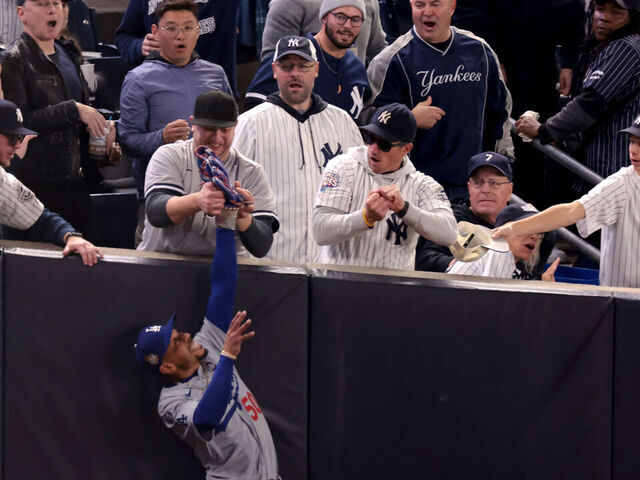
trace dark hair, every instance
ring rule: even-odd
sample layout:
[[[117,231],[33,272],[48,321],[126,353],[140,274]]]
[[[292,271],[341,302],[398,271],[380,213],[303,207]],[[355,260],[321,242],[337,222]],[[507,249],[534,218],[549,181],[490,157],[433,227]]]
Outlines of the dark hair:
[[[166,12],[171,11],[180,11],[184,10],[191,11],[194,15],[197,20],[199,8],[198,5],[191,0],[164,0],[155,8],[154,14],[156,18],[156,22],[159,22]]]

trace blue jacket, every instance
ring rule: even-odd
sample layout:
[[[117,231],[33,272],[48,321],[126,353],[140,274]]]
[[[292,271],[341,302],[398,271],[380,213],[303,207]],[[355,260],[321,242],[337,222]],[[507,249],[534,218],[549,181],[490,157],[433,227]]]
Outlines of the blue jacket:
[[[125,152],[134,158],[134,175],[140,198],[143,198],[144,178],[147,165],[155,150],[163,144],[162,131],[167,124],[177,119],[183,119],[188,121],[193,112],[196,99],[201,93],[211,90],[220,90],[232,94],[226,75],[221,67],[199,58],[193,58],[191,62],[182,67],[170,63],[156,55],[147,59],[143,64],[129,72],[125,78],[121,91],[120,106],[121,115],[118,130],[120,142]]]

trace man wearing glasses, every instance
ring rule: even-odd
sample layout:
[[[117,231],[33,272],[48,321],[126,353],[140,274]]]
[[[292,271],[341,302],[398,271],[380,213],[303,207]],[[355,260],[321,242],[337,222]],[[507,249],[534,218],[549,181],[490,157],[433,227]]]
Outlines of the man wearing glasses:
[[[159,45],[159,51],[151,53],[142,65],[130,71],[125,78],[121,92],[121,117],[119,127],[121,145],[125,152],[133,158],[134,174],[140,202],[139,227],[136,233],[136,246],[140,241],[144,219],[143,201],[145,172],[151,156],[161,145],[187,139],[191,133],[188,119],[192,112],[197,98],[201,93],[217,89],[232,94],[225,71],[219,66],[202,59],[194,52],[200,28],[198,22],[198,6],[191,0],[165,0],[156,7],[156,23],[150,27]]]
[[[447,198],[441,186],[430,177],[417,171],[408,156],[413,147],[413,140],[417,129],[415,117],[405,105],[396,103],[381,107],[375,112],[369,124],[361,128],[366,145],[349,149],[346,153],[335,158],[327,165],[315,202],[313,223],[314,235],[321,248],[316,262],[393,269],[414,270],[415,248],[420,234],[439,244],[452,245],[457,238],[456,223]]]
[[[275,51],[272,67],[280,92],[268,96],[264,103],[241,115],[238,119],[233,146],[241,153],[262,165],[266,172],[276,197],[276,210],[281,221],[281,227],[266,258],[277,261],[299,264],[314,261],[318,247],[311,234],[312,226],[312,204],[325,165],[330,159],[351,147],[362,144],[362,138],[355,123],[347,112],[325,102],[312,92],[318,72],[316,49],[308,38],[293,36],[280,38]]]
[[[320,8],[321,27],[317,34],[308,33],[307,37],[313,44],[317,52],[319,68],[318,79],[314,85],[314,92],[325,101],[346,111],[357,120],[370,93],[366,70],[363,64],[349,49],[359,36],[364,23],[371,20],[365,17],[365,8],[363,0],[325,0]],[[267,95],[277,90],[277,85],[273,75],[270,58],[264,58],[251,84],[248,88],[245,99],[245,111],[264,101]]]
[[[513,174],[511,164],[508,158],[495,152],[484,152],[470,157],[468,165],[468,180],[467,184],[469,199],[452,201],[452,209],[457,222],[464,221],[490,228],[494,227],[498,215],[506,206],[511,196],[513,189]],[[416,270],[439,272],[445,272],[455,258],[446,246],[439,245],[421,236],[418,242],[416,256]]]

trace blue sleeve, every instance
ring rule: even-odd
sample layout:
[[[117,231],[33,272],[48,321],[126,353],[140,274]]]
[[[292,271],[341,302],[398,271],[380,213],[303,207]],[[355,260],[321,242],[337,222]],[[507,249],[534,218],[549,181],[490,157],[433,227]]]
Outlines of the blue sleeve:
[[[233,376],[233,359],[221,355],[212,378],[200,401],[194,412],[193,418],[193,422],[200,433],[203,433],[212,430],[218,426],[224,414],[231,395],[231,384]]]
[[[120,117],[118,128],[119,140],[125,152],[129,155],[144,161],[145,167],[154,152],[164,143],[162,139],[162,129],[149,132],[147,128],[149,120],[149,109],[145,92],[145,84],[141,76],[132,71],[125,78],[122,88],[120,102]]]
[[[65,246],[63,239],[65,234],[69,232],[73,232],[74,228],[65,220],[59,215],[44,208],[44,211],[35,223],[28,229],[24,231],[27,240],[38,241],[44,241],[61,246]]]
[[[246,98],[257,97],[262,100],[271,94],[278,91],[277,81],[273,77],[272,61],[271,57],[266,57],[261,63],[252,81],[247,90],[246,94]]]
[[[483,143],[487,146],[489,141],[491,144],[503,138],[503,127],[509,116],[509,111],[507,105],[508,92],[505,83],[500,77],[498,64],[496,58],[487,46],[483,46],[487,51],[488,64],[487,95],[485,115],[484,119],[485,123]]]
[[[226,333],[233,317],[233,311],[237,279],[237,263],[234,230],[216,228],[216,248],[210,271],[211,285],[211,291],[206,311],[206,318]]]
[[[139,64],[143,61],[142,48],[143,39],[147,33],[145,25],[145,14],[144,10],[145,2],[141,0],[131,0],[116,31],[116,36],[115,41],[118,49],[124,62],[131,66]]]
[[[371,65],[368,71],[372,98],[368,101],[377,107],[396,102],[405,104],[410,108],[414,108],[413,100],[410,93],[410,83],[403,67],[397,53],[395,53],[389,62],[387,70],[382,62],[377,63],[375,66]]]

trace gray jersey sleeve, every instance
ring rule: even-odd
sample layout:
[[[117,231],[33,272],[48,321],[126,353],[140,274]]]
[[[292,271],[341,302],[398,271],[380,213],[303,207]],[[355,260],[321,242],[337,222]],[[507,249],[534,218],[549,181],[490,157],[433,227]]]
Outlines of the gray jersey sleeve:
[[[24,230],[30,228],[38,219],[42,214],[44,210],[44,206],[29,189],[25,186],[14,176],[6,172],[4,168],[0,167],[0,223],[4,224],[17,229]]]

